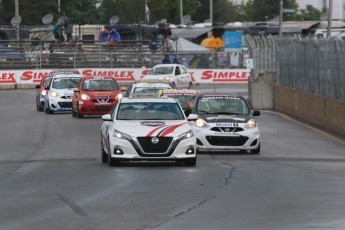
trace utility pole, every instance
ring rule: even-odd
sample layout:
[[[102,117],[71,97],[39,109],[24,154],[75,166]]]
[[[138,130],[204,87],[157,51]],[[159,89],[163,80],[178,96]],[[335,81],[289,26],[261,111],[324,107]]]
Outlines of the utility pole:
[[[212,26],[213,23],[213,0],[210,0],[210,22]]]
[[[279,36],[282,37],[282,29],[283,13],[283,0],[280,0],[279,13]]]
[[[332,16],[333,4],[333,0],[329,0],[329,7],[328,18],[327,33],[327,38],[330,38],[331,36],[332,20]]]
[[[60,4],[60,0],[58,0],[58,12],[60,17],[60,10],[61,12],[60,6],[61,2]]]
[[[15,0],[15,13],[16,29],[16,40],[18,40],[19,42],[20,38],[20,27],[19,12],[19,0]]]
[[[180,0],[180,23],[182,26],[183,22],[183,0]]]

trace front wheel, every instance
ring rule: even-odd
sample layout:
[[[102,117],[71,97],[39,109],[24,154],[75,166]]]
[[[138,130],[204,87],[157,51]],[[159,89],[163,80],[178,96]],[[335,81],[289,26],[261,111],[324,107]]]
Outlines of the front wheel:
[[[184,165],[189,166],[196,166],[196,157],[194,158],[192,158],[184,160]]]
[[[113,166],[119,166],[121,164],[121,160],[119,159],[115,159],[111,157],[110,145],[108,142],[108,150],[107,148],[108,152],[107,157],[108,164],[110,167]]]
[[[102,163],[107,163],[108,161],[108,154],[105,152],[103,143],[102,139],[102,135],[101,137],[101,155]]]
[[[81,114],[80,115],[79,108],[79,104],[78,104],[76,113],[76,117],[78,118],[82,118],[85,116]]]

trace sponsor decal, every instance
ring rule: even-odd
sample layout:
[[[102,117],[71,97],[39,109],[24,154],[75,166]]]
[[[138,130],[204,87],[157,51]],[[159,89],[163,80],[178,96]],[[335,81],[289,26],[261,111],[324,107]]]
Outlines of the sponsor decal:
[[[15,75],[15,73],[1,73],[0,78],[0,84],[3,83],[16,83],[16,81],[14,77]]]
[[[87,69],[82,71],[82,74],[86,76],[95,76],[93,75],[102,76],[108,76],[113,77],[117,80],[124,81],[135,81],[134,72],[135,71],[127,70],[97,70]]]
[[[211,78],[213,82],[247,82],[250,74],[250,71],[242,71],[234,70],[228,69],[230,70],[218,71],[209,70],[202,72],[201,80],[211,80]]]
[[[226,122],[218,122],[217,124],[216,122],[216,127],[238,127],[238,123]]]
[[[41,81],[45,75],[49,73],[49,71],[47,72],[42,72],[30,71],[26,71],[24,72],[23,72],[20,78],[21,81],[31,81],[35,83],[37,83],[41,82]]]
[[[165,125],[165,122],[155,121],[149,121],[145,122],[140,122],[141,125],[148,126],[156,127],[157,126],[161,126]]]
[[[216,117],[208,117],[205,119],[210,120],[224,119],[228,119],[236,121],[246,121],[244,120],[246,119],[242,118],[233,117],[237,115],[230,116],[224,115],[220,115]]]

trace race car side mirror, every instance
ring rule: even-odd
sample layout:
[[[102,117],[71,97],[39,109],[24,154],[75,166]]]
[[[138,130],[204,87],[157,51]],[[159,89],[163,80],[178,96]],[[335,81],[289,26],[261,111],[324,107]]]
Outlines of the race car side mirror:
[[[188,121],[194,121],[198,119],[198,115],[194,114],[190,114],[187,118]]]
[[[73,88],[74,93],[75,92],[79,92],[79,88]]]
[[[35,88],[38,89],[40,88],[40,85],[36,85]]]
[[[255,109],[252,113],[253,116],[260,116],[260,111],[256,110]]]
[[[111,115],[109,114],[104,114],[106,115],[102,115],[102,120],[105,121],[112,121]]]

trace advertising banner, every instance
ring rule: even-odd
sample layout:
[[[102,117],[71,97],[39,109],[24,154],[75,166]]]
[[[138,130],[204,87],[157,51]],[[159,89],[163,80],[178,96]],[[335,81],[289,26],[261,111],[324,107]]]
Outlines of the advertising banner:
[[[194,83],[240,83],[247,82],[250,74],[250,70],[246,69],[188,69]],[[81,69],[77,69],[82,75],[89,76],[113,76],[119,83],[124,82],[132,82],[141,79],[151,70],[146,68],[121,68],[117,69],[103,68],[83,68]],[[44,75],[49,73],[53,70],[45,69],[41,69],[37,70],[0,70],[0,85],[9,84],[39,84],[41,80]]]

